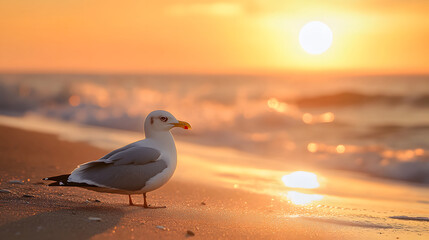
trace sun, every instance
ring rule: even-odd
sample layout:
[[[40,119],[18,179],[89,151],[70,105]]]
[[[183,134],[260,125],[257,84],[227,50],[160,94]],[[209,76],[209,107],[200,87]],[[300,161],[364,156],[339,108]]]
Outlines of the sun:
[[[307,53],[316,55],[321,54],[328,50],[332,44],[333,36],[332,30],[325,23],[318,21],[309,22],[302,27],[299,34],[299,41],[301,46]]]

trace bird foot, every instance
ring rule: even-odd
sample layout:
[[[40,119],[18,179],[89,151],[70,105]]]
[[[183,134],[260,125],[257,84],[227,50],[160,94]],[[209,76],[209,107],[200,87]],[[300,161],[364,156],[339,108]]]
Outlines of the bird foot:
[[[143,205],[144,208],[153,209],[167,208],[165,207],[167,206],[155,206],[147,205]]]
[[[136,206],[145,208],[150,209],[155,209],[166,208],[166,206],[153,206],[149,205],[139,204],[131,203],[133,204],[129,204],[129,206]]]

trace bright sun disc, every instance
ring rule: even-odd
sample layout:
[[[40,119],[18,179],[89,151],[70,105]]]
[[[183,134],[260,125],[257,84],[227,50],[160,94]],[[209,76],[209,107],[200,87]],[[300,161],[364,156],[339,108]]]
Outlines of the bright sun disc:
[[[328,50],[332,43],[333,38],[333,34],[330,28],[325,23],[318,21],[313,21],[304,25],[301,29],[299,35],[299,41],[301,46],[307,53],[314,54],[320,54]]]

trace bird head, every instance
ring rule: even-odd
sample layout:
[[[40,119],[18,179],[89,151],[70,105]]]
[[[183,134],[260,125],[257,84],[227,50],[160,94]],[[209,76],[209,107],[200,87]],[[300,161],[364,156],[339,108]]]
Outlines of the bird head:
[[[186,129],[191,129],[191,127],[189,123],[182,121],[177,120],[172,114],[166,111],[161,110],[157,110],[152,112],[146,117],[146,118],[144,126],[145,126],[145,130],[146,134],[150,131],[168,131],[171,129],[175,127],[180,127]]]

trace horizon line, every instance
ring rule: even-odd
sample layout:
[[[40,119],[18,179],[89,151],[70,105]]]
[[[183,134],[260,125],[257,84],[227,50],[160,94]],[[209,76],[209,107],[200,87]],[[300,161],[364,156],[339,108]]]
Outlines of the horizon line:
[[[49,70],[0,70],[0,75],[75,75],[112,76],[245,76],[254,77],[271,76],[275,77],[295,76],[313,76],[315,75],[332,77],[351,76],[409,76],[422,77],[429,76],[429,73],[418,72],[410,73],[391,73],[385,72],[363,71],[337,71],[329,70],[297,71],[275,71],[242,73],[240,72],[178,72],[156,71],[83,71],[71,71],[55,70],[57,71]]]

